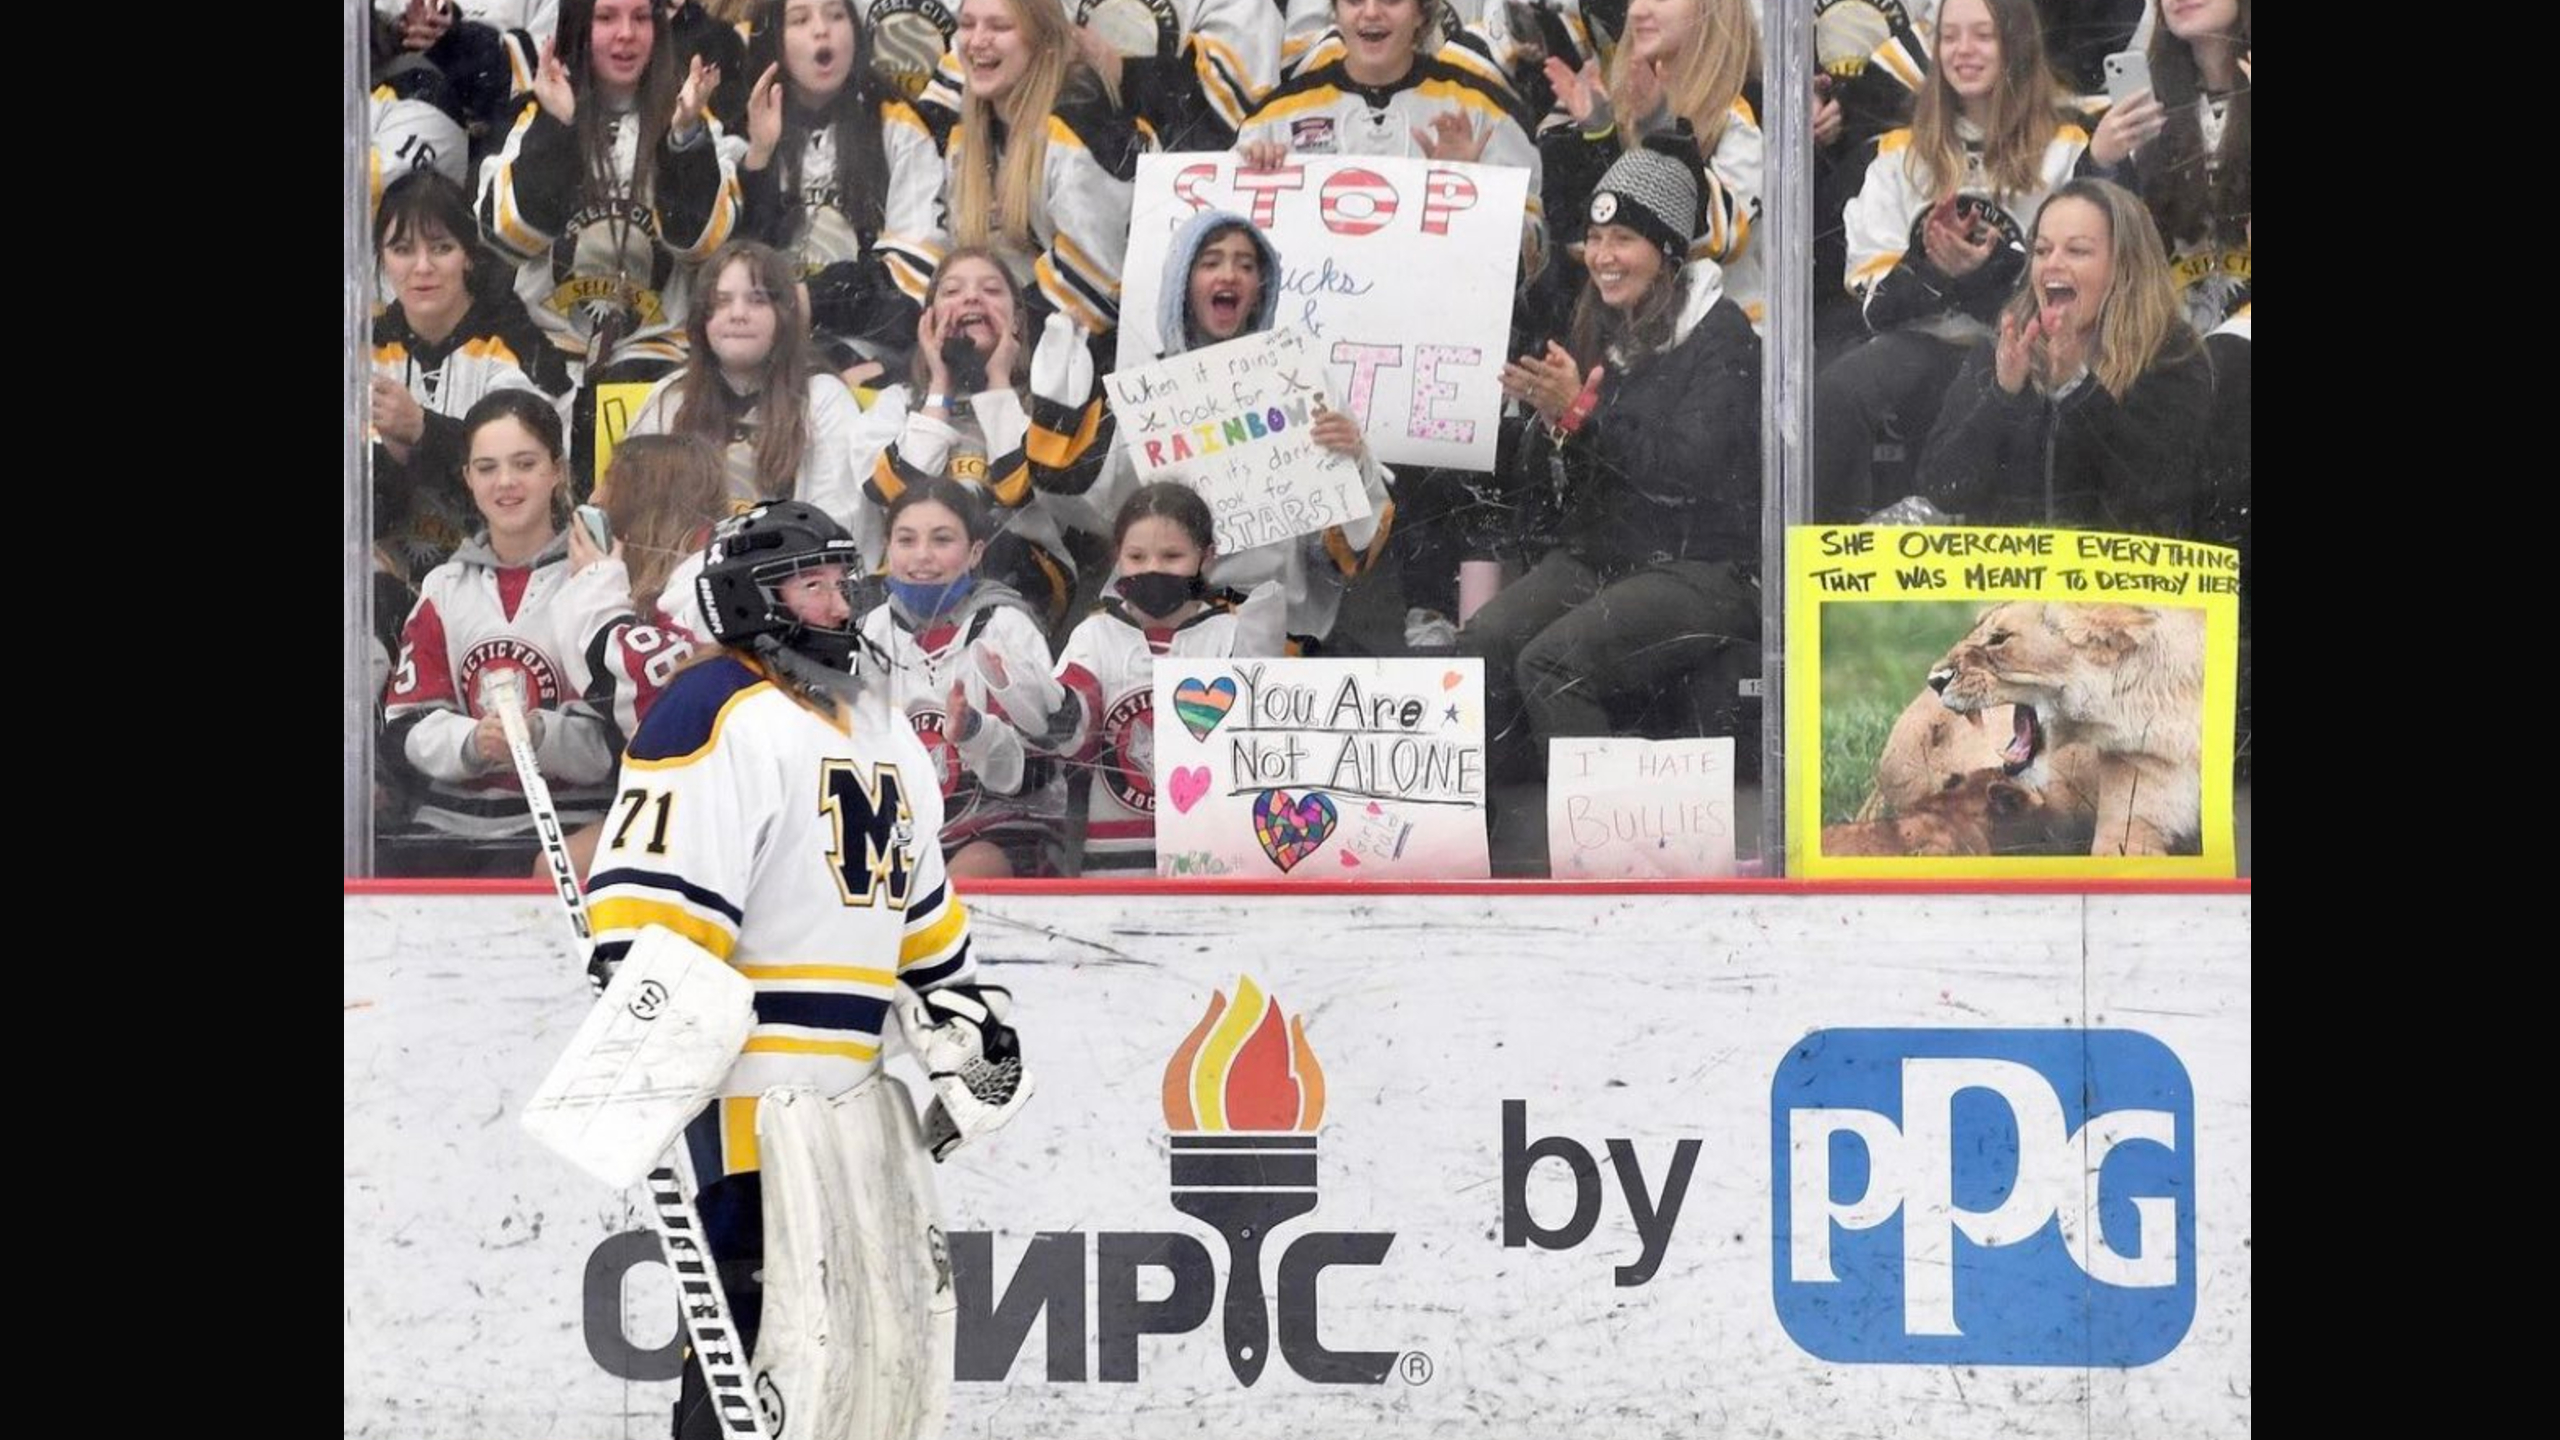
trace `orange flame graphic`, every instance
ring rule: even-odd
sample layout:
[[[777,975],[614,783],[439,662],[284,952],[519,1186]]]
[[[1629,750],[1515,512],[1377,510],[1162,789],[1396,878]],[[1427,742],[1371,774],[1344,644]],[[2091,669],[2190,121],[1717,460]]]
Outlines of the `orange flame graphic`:
[[[1214,992],[1203,1016],[1169,1060],[1162,1083],[1163,1108],[1169,1129],[1199,1132],[1248,1131],[1313,1132],[1320,1126],[1326,1101],[1323,1071],[1306,1039],[1302,1017],[1285,1017],[1276,999],[1265,996],[1249,976],[1239,976],[1236,1002],[1230,1007],[1223,991]]]

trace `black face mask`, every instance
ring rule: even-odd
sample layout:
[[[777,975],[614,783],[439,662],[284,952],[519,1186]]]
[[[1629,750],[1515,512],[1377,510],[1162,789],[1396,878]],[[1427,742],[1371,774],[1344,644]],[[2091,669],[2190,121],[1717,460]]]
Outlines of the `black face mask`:
[[[1117,583],[1118,592],[1131,607],[1150,617],[1168,616],[1188,601],[1204,594],[1208,585],[1202,575],[1179,575],[1166,572],[1143,572],[1122,577]]]
[[[974,395],[984,391],[987,383],[987,357],[964,335],[947,337],[942,347],[942,356],[956,396]]]

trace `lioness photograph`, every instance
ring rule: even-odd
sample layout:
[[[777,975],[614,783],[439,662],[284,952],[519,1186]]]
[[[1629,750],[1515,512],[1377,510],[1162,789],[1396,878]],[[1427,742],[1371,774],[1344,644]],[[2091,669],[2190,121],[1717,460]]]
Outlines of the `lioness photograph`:
[[[2022,601],[1970,602],[1827,605],[1822,614],[1823,853],[1827,855],[2193,855],[2201,852],[2204,616],[2198,608]]]

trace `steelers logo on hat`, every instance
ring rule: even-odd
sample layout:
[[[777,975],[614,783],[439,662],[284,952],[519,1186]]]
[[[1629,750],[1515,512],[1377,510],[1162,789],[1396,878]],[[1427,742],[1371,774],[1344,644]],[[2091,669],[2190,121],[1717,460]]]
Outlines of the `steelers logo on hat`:
[[[1606,224],[1614,220],[1618,206],[1618,198],[1615,194],[1603,192],[1594,196],[1590,207],[1589,218],[1592,223]]]

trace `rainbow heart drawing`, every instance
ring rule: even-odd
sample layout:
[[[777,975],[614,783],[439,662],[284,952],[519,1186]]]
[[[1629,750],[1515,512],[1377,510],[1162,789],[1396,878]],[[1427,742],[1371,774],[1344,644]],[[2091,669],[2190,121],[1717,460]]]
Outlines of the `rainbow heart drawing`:
[[[1232,678],[1221,677],[1213,683],[1204,683],[1195,678],[1184,678],[1174,690],[1174,708],[1183,725],[1199,740],[1205,740],[1229,712],[1237,697],[1237,684]]]
[[[1330,796],[1313,791],[1293,802],[1285,790],[1265,790],[1258,795],[1252,809],[1256,839],[1275,865],[1285,874],[1322,846],[1338,825],[1338,812]]]

